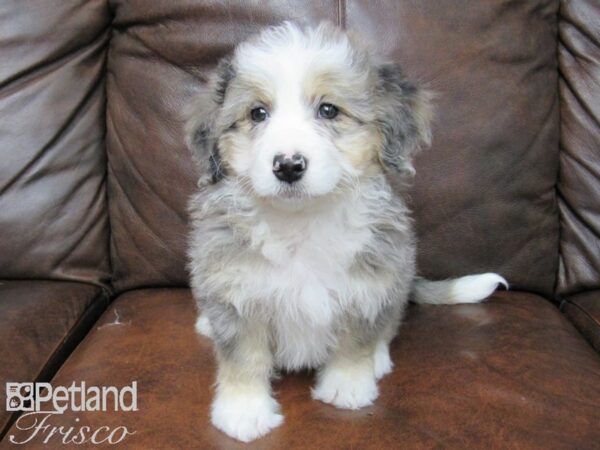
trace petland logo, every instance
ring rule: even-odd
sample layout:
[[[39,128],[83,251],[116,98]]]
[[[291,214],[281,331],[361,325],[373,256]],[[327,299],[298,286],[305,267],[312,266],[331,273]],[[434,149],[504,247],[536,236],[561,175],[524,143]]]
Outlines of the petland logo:
[[[95,429],[77,423],[72,426],[56,426],[51,424],[52,417],[58,417],[66,411],[83,412],[137,411],[137,382],[133,381],[131,385],[120,388],[112,386],[104,387],[86,386],[85,382],[73,382],[69,387],[61,386],[53,386],[49,383],[24,383],[6,382],[6,410],[10,412],[23,412],[14,424],[18,430],[25,432],[23,437],[10,434],[9,441],[14,444],[25,444],[40,438],[45,445],[51,442],[61,442],[65,444],[99,444],[103,443],[118,444],[128,436],[137,433],[124,426],[113,427],[101,426]],[[74,422],[80,422],[77,417]]]

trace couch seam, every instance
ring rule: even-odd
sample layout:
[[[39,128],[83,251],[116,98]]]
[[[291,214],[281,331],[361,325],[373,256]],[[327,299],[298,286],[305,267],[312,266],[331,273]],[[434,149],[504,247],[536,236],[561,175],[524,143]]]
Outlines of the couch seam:
[[[557,171],[555,179],[554,193],[558,233],[557,248],[557,263],[553,290],[553,294],[556,299],[559,294],[561,271],[561,267],[563,259],[562,250],[563,229],[562,222],[562,216],[560,208],[560,186],[562,143],[562,110],[561,93],[560,46],[560,34],[561,12],[563,0],[558,0],[558,7],[556,13],[556,29],[555,40],[556,46],[555,50],[556,72],[557,76],[556,83],[556,91],[558,107],[558,140]]]
[[[51,381],[78,346],[85,338],[102,313],[106,310],[111,300],[106,290],[102,289],[92,300],[75,322],[66,332],[62,339],[55,347],[51,354],[42,366],[33,380],[26,380],[34,382],[42,382]],[[3,441],[6,435],[20,415],[20,412],[13,412],[10,416],[4,427],[0,431],[0,442]],[[74,339],[75,331],[84,326],[88,319],[93,319],[95,312],[97,316],[90,325],[89,329],[84,332],[79,340]],[[65,355],[64,359],[59,358],[60,351],[65,347],[73,346],[71,350]]]
[[[590,321],[596,325],[596,327],[600,328],[600,322],[589,313],[588,314],[587,310],[575,302],[567,298],[566,302],[571,305],[572,305],[589,318]]]
[[[114,269],[112,243],[113,236],[112,225],[110,193],[109,185],[110,165],[107,140],[108,136],[108,112],[109,94],[108,89],[109,61],[111,52],[115,17],[116,14],[112,7],[110,0],[107,0],[106,3],[110,19],[108,26],[109,30],[106,46],[106,51],[104,59],[103,76],[104,74],[104,116],[103,114],[104,130],[103,143],[104,147],[105,177],[104,181],[105,199],[105,204],[107,219],[107,240],[105,248],[108,261],[109,277],[107,283],[112,297],[116,296],[116,290],[114,286]]]

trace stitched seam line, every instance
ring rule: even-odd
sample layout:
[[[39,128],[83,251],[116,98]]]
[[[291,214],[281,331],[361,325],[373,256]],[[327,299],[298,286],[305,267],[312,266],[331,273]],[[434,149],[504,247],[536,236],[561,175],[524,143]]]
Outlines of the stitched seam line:
[[[591,315],[586,310],[576,303],[573,302],[569,300],[567,300],[568,304],[572,305],[585,315],[590,321],[596,325],[596,327],[600,328],[600,322],[595,318]]]

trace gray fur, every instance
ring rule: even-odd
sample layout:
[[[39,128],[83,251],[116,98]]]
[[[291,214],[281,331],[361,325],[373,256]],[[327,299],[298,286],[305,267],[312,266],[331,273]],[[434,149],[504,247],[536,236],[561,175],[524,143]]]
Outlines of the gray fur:
[[[386,176],[390,170],[401,175],[413,174],[412,159],[421,145],[430,143],[429,95],[408,82],[397,65],[376,63],[364,47],[330,24],[303,30],[289,23],[269,29],[242,45],[220,64],[213,79],[192,106],[186,132],[201,171],[200,189],[190,202],[192,229],[189,252],[191,284],[200,312],[209,323],[218,359],[217,393],[212,410],[213,424],[240,440],[252,440],[282,422],[275,400],[271,397],[269,379],[275,367],[294,370],[307,367],[320,369],[313,397],[342,408],[354,409],[371,404],[377,396],[376,380],[391,370],[388,347],[400,324],[415,277],[415,242],[410,214],[400,194],[394,192]],[[300,152],[311,161],[302,179],[289,187],[276,180],[272,170],[275,151]],[[466,299],[464,291],[475,285],[485,294],[498,278],[491,277],[455,284],[454,300]],[[314,108],[331,97],[342,103],[336,118],[319,118]],[[250,112],[257,104],[273,110],[272,121],[252,121]],[[290,90],[278,78],[282,72],[294,86]],[[255,405],[246,412],[247,398]]]
[[[275,368],[294,370],[308,367],[319,369],[313,398],[344,408],[355,409],[372,404],[378,394],[376,381],[392,370],[388,345],[396,334],[414,284],[416,246],[410,214],[399,191],[394,191],[389,180],[405,182],[414,171],[411,160],[421,145],[430,143],[429,95],[408,82],[397,65],[375,63],[367,49],[338,28],[326,24],[305,30],[288,23],[267,29],[241,46],[218,66],[213,78],[188,111],[187,138],[201,169],[200,189],[190,202],[192,229],[189,251],[191,283],[201,316],[196,329],[214,340],[218,364],[216,391],[211,414],[213,424],[238,440],[250,441],[282,423],[283,419],[271,394],[270,380]],[[435,284],[418,283],[417,300],[434,303],[449,289],[451,303],[480,301],[504,280],[494,273]],[[287,186],[273,175],[273,163],[276,152],[299,153],[311,162],[304,175]],[[318,116],[318,107],[330,101],[340,108],[335,118]],[[251,110],[259,105],[270,110],[266,120],[253,121]]]
[[[238,313],[229,304],[222,301],[231,296],[237,288],[234,284],[214,285],[208,281],[217,276],[225,267],[245,264],[244,261],[254,261],[260,259],[260,253],[250,246],[251,237],[248,233],[261,218],[252,207],[252,199],[229,182],[208,187],[201,191],[191,203],[194,233],[190,250],[192,281],[199,308],[210,320],[215,336],[214,341],[220,352],[227,357],[235,355],[232,349],[240,335],[234,331],[242,322]],[[389,342],[395,334],[407,302],[415,271],[415,243],[407,209],[401,199],[392,197],[390,202],[374,208],[373,238],[369,246],[355,256],[355,260],[350,270],[354,277],[367,280],[375,285],[389,285],[389,290],[381,310],[372,318],[361,317],[360,310],[352,309],[334,325],[341,337],[350,329],[354,340],[362,346],[372,346],[379,338]],[[384,176],[374,178],[373,191],[390,192]],[[259,316],[265,312],[259,305],[249,313]]]
[[[216,85],[214,90],[215,92],[214,100],[217,105],[223,105],[228,87],[231,81],[235,78],[236,72],[234,68],[230,56],[222,59],[219,63],[215,72],[217,77]]]
[[[201,169],[202,175],[200,179],[200,185],[207,182],[216,183],[225,177],[227,173],[221,159],[218,138],[221,131],[216,128],[215,115],[224,102],[229,85],[235,77],[235,70],[229,56],[219,62],[213,76],[202,93],[189,107],[187,112],[188,120],[186,128],[187,142],[198,165]],[[235,122],[229,125],[230,130],[235,127]]]
[[[190,250],[190,268],[194,290],[200,308],[209,319],[213,328],[215,344],[223,356],[232,356],[239,335],[235,330],[251,314],[270,314],[259,301],[247,311],[237,311],[227,299],[240,294],[234,280],[226,283],[215,282],[225,268],[245,264],[261,264],[261,254],[249,244],[253,237],[249,234],[261,219],[255,202],[238,183],[243,179],[226,182],[224,165],[219,152],[220,137],[235,128],[225,117],[239,117],[238,113],[226,109],[239,107],[239,102],[232,101],[230,107],[226,101],[229,95],[243,95],[243,88],[234,88],[235,93],[229,93],[240,69],[236,65],[236,58],[230,56],[221,61],[209,86],[192,109],[188,132],[192,148],[203,171],[207,171],[214,186],[205,186],[191,202],[193,222],[192,244]],[[340,336],[350,330],[357,342],[369,346],[379,339],[390,340],[399,324],[408,296],[415,270],[415,245],[408,211],[401,199],[394,196],[383,176],[361,181],[370,185],[370,189],[361,189],[365,194],[364,202],[372,202],[372,238],[368,246],[358,253],[350,270],[353,276],[375,286],[390,286],[379,310],[372,318],[362,317],[360,310],[352,309],[338,319],[335,326]],[[380,128],[383,139],[380,160],[384,168],[411,172],[411,158],[420,144],[428,139],[428,118],[415,117],[417,103],[423,101],[420,90],[406,80],[399,67],[395,65],[373,63],[365,48],[355,43],[353,62],[358,76],[362,72],[370,75],[359,79],[373,83],[360,90],[354,88],[348,93],[355,96],[355,107],[347,112],[359,127],[373,123]],[[342,39],[341,32],[333,27],[325,27],[324,40]],[[261,37],[249,41],[254,45],[262,45]],[[332,124],[335,134],[343,133]]]
[[[202,312],[210,321],[213,332],[211,338],[223,358],[232,358],[238,345],[241,334],[241,330],[243,327],[243,320],[235,310],[232,305],[217,301],[203,301],[201,308]]]
[[[412,162],[413,156],[423,143],[429,144],[430,140],[429,117],[419,117],[418,108],[423,108],[422,114],[428,115],[428,95],[406,79],[399,65],[393,64],[383,64],[377,68],[378,79],[377,92],[379,99],[378,121],[383,132],[384,140],[382,155],[382,162],[388,167],[398,171],[410,174],[414,173]]]

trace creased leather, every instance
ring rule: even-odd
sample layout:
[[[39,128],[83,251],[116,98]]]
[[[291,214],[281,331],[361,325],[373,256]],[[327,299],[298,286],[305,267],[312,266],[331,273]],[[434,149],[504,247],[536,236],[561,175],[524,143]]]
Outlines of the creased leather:
[[[571,296],[565,300],[562,308],[564,312],[593,347],[600,353],[600,291],[589,291]]]
[[[110,274],[108,247],[108,217],[106,199],[106,157],[104,145],[105,99],[104,88],[106,48],[108,44],[110,17],[106,3],[102,1],[34,2],[7,0],[0,7],[0,166],[0,278],[40,278],[89,282],[106,285]]]
[[[107,303],[107,298],[99,287],[80,283],[25,280],[27,281],[0,281],[0,396],[2,403],[0,410],[0,437],[11,416],[4,407],[6,382],[21,382],[48,381],[73,348],[82,338]]]
[[[562,296],[600,287],[600,3],[594,0],[563,1],[560,12],[559,55],[561,115],[561,139],[559,199],[561,234],[560,253],[560,266],[557,291]]]

